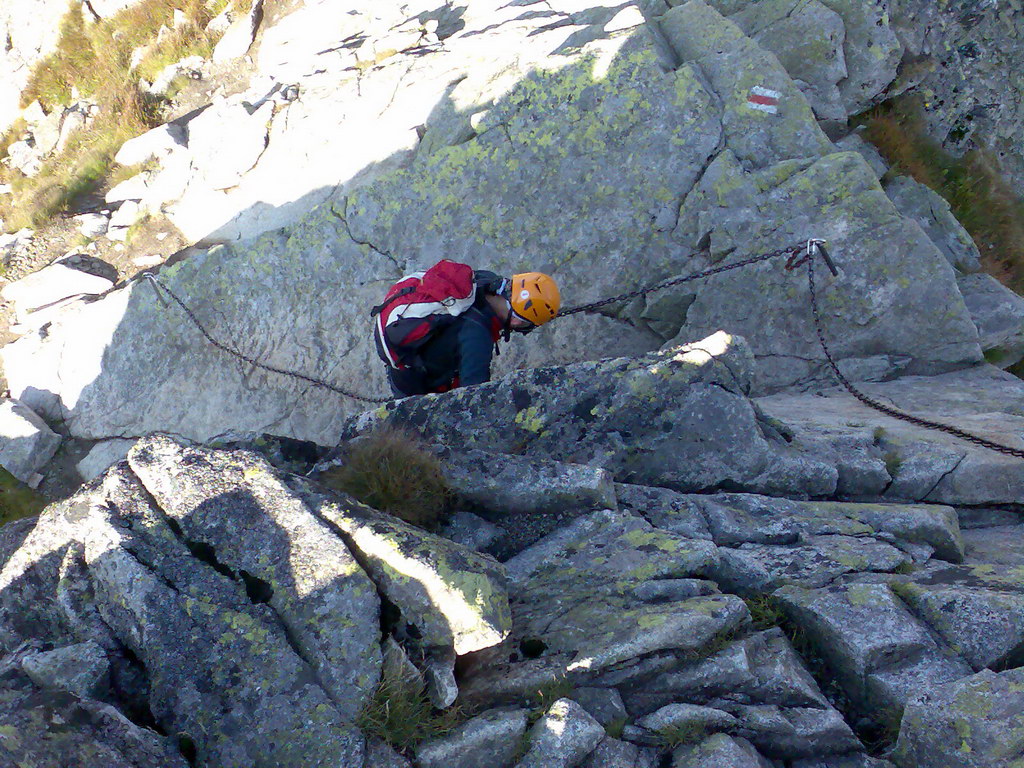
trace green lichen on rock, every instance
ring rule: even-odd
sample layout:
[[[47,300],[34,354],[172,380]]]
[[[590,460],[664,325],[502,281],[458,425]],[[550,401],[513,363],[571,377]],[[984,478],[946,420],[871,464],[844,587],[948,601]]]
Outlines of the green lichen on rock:
[[[364,568],[384,595],[398,607],[406,621],[417,627],[426,647],[449,647],[462,654],[497,645],[509,634],[512,622],[502,566],[490,557],[391,517],[354,505],[345,505],[322,497],[313,501],[320,515],[343,535]]]

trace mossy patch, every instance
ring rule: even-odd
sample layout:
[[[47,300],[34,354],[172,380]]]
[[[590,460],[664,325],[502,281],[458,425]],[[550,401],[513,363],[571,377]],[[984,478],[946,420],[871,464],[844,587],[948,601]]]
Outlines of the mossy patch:
[[[0,525],[19,519],[39,514],[45,508],[46,503],[42,496],[38,493],[19,481],[5,469],[0,466]]]

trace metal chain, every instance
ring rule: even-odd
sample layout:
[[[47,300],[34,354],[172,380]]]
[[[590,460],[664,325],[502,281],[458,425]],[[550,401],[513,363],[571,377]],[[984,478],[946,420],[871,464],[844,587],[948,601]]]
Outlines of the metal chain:
[[[555,319],[562,318],[582,312],[590,312],[610,304],[630,300],[660,290],[754,264],[770,260],[785,255],[793,257],[803,252],[806,247],[806,242],[796,245],[783,248],[764,254],[736,262],[673,279],[651,286],[588,304],[583,305],[559,312]],[[690,254],[688,258],[699,256],[707,256],[707,250]]]
[[[860,391],[848,380],[838,367],[825,340],[819,310],[816,291],[814,268],[814,258],[806,260],[813,318],[818,339],[832,372],[847,391],[863,404],[888,416],[922,427],[943,432],[985,448],[1004,454],[1024,459],[1024,450],[1010,447],[964,431],[959,428],[917,417],[903,412],[879,402]]]
[[[590,312],[610,304],[629,300],[660,290],[783,256],[788,256],[787,269],[793,269],[806,264],[807,268],[812,313],[817,337],[831,371],[844,388],[861,403],[888,416],[922,427],[943,432],[976,445],[1004,454],[1024,459],[1024,450],[1006,446],[948,425],[913,416],[881,403],[858,390],[839,369],[824,336],[817,297],[814,269],[815,257],[811,247],[817,245],[817,240],[787,247],[743,260],[663,282],[652,286],[559,312],[559,318],[583,312]],[[294,371],[267,365],[213,338],[190,309],[171,289],[164,285],[151,273],[145,273],[141,276],[150,281],[162,302],[161,290],[169,295],[212,346],[253,366],[273,373],[293,377],[359,401],[376,404],[391,402],[393,398],[361,395],[317,378]],[[828,266],[835,271],[827,254],[822,248],[814,248],[816,254],[822,256]]]
[[[166,292],[182,310],[212,346],[253,366],[271,372],[299,379],[353,399],[369,403],[377,404],[389,402],[395,398],[387,397],[383,398],[361,395],[316,378],[298,372],[275,367],[262,363],[247,355],[213,338],[190,309],[171,289],[159,282],[155,275],[147,272],[142,275],[153,284],[159,298],[162,291]]]

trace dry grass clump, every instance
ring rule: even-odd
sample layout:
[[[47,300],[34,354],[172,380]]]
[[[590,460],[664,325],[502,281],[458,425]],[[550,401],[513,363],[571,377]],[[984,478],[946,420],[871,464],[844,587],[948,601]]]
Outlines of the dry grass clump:
[[[61,34],[56,51],[36,66],[22,95],[22,107],[37,100],[48,112],[71,104],[76,95],[96,101],[101,110],[89,126],[75,133],[61,153],[45,162],[39,173],[30,178],[5,167],[0,167],[0,183],[11,183],[13,191],[0,208],[6,231],[42,226],[81,194],[98,186],[111,172],[114,155],[124,142],[162,123],[163,101],[140,90],[139,78],[153,79],[164,66],[191,55],[210,56],[219,35],[205,33],[205,26],[227,6],[248,7],[249,0],[219,0],[209,5],[203,0],[144,0],[108,19],[90,23],[83,15],[82,4],[74,0],[61,23]],[[26,129],[24,123],[11,127],[0,140],[0,158]],[[136,69],[131,69],[132,52],[146,45],[147,51]],[[174,9],[183,11],[188,21],[178,29],[173,29]],[[162,27],[170,29],[158,43],[157,38]]]
[[[438,711],[431,704],[422,684],[410,678],[402,678],[387,671],[385,666],[385,672],[372,699],[357,717],[356,724],[364,733],[380,738],[399,751],[407,751],[422,741],[444,735],[458,725],[462,715],[457,707]]]
[[[1024,202],[997,172],[983,151],[973,150],[958,158],[947,152],[935,141],[926,135],[920,104],[916,97],[908,96],[885,103],[861,115],[856,121],[865,126],[865,137],[877,147],[896,173],[907,175],[934,190],[949,202],[954,214],[977,244],[985,270],[1019,293],[1024,292]]]
[[[415,437],[400,429],[385,427],[350,444],[344,458],[344,463],[323,473],[320,478],[328,487],[345,492],[373,508],[392,514],[412,524],[429,529],[436,528],[450,501],[451,492],[438,458],[422,447]]]
[[[785,623],[785,616],[771,596],[767,594],[758,594],[758,595],[744,599],[752,620],[752,626],[755,631],[762,631],[781,626]]]

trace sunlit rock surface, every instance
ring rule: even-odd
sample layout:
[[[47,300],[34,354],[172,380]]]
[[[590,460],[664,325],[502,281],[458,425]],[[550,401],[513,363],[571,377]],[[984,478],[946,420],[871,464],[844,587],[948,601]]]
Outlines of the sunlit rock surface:
[[[189,121],[186,144],[172,143],[142,202],[165,211],[194,240],[228,240],[162,271],[160,278],[186,302],[211,334],[261,361],[377,396],[386,392],[364,315],[396,277],[446,256],[503,272],[540,268],[558,278],[567,304],[584,302],[817,237],[828,238],[840,274],[836,279],[819,269],[818,290],[826,338],[847,374],[858,380],[941,373],[980,361],[979,335],[939,246],[894,207],[859,154],[838,151],[821,129],[801,87],[757,33],[697,0],[671,8],[648,2],[641,9],[564,0],[542,10],[477,0],[459,8],[356,6],[344,14],[331,3],[304,3],[263,31],[250,90],[218,100]],[[67,310],[46,329],[5,348],[3,359],[13,394],[44,413],[63,416],[74,435],[102,440],[168,429],[199,440],[230,430],[265,431],[329,443],[341,419],[359,405],[306,383],[248,367],[210,346],[173,303],[163,307],[149,284],[134,283],[93,304]],[[567,318],[509,346],[497,370],[644,353],[671,339],[689,341],[721,328],[748,337],[756,359],[758,391],[822,385],[829,380],[810,314],[806,276],[777,260],[606,309],[607,315]],[[849,34],[890,35],[841,3],[825,3],[815,13],[847,25],[847,66],[858,47]],[[216,150],[225,131],[237,139]],[[853,76],[835,84],[841,95]]]

